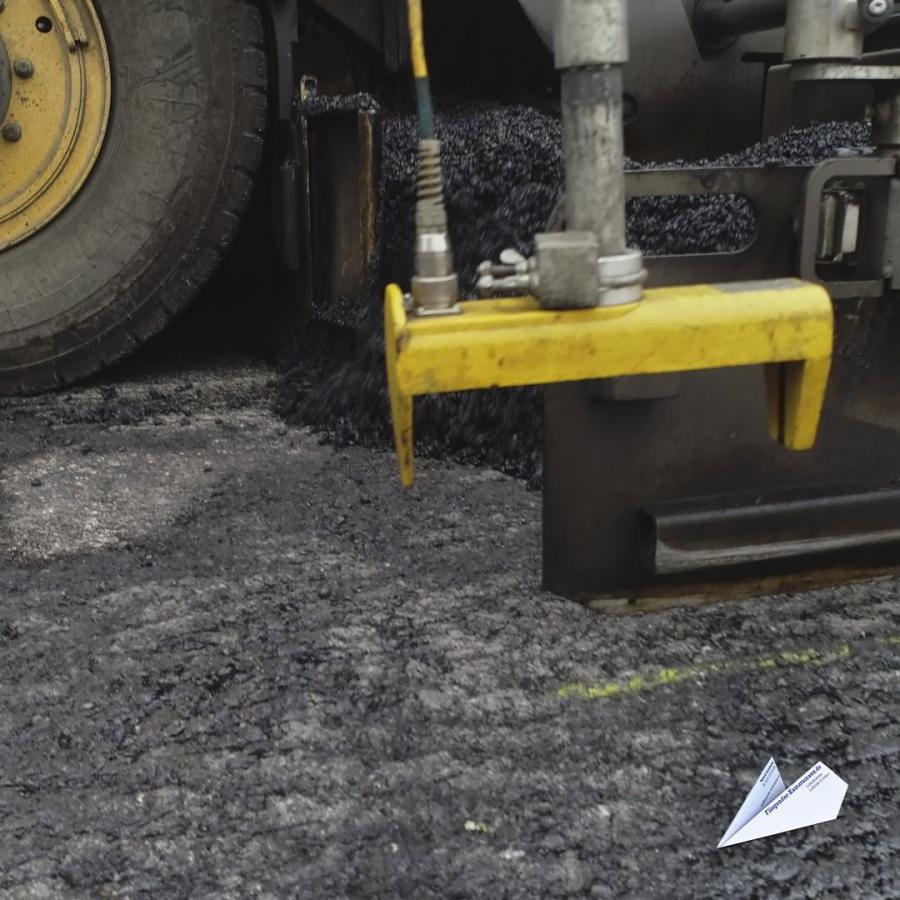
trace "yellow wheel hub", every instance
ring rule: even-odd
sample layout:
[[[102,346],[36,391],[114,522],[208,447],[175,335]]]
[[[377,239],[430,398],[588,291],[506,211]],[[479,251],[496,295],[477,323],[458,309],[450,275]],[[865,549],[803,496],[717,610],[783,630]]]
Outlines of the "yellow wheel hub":
[[[110,62],[102,27],[91,0],[0,0],[0,203],[0,251],[20,242],[52,221],[69,204],[87,179],[100,153],[109,120],[111,96]]]

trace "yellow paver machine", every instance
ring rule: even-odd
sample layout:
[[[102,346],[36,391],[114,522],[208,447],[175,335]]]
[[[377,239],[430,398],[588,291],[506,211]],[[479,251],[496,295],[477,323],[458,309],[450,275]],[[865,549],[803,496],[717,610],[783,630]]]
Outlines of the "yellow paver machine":
[[[623,72],[629,53],[627,0],[522,0],[540,31],[551,41],[561,80],[566,191],[564,229],[536,235],[532,259],[509,253],[479,269],[482,299],[461,302],[441,189],[440,144],[434,135],[419,0],[409,0],[412,58],[419,99],[420,137],[415,273],[408,293],[391,285],[385,299],[387,364],[400,475],[407,486],[414,481],[414,398],[423,394],[545,384],[544,577],[546,588],[608,610],[644,608],[838,582],[887,571],[900,562],[900,329],[895,259],[900,251],[900,69],[894,56],[896,8],[885,0],[708,0],[686,5],[699,46],[708,54],[728,53],[745,34],[764,31],[781,42],[767,76],[784,103],[840,104],[844,87],[866,92],[874,147],[808,167],[657,169],[625,173]],[[626,244],[626,197],[716,194],[746,196],[756,209],[758,234],[752,245],[738,253],[652,258]]]

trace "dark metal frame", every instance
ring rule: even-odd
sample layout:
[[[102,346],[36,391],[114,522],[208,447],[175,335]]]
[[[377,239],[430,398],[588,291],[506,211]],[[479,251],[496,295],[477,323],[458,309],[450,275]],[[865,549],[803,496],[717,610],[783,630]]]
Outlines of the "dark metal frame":
[[[843,581],[900,566],[900,410],[895,399],[900,391],[900,310],[888,270],[865,281],[867,297],[854,284],[854,299],[836,299],[838,347],[819,442],[810,453],[789,453],[768,438],[762,371],[737,369],[681,376],[674,391],[605,391],[595,383],[554,387],[545,392],[544,578],[547,589],[610,610],[649,608],[725,596],[769,592]],[[860,236],[875,248],[860,257],[863,272],[892,258],[893,244],[874,237],[888,232],[883,216],[896,213],[895,160],[873,157],[854,160],[842,159],[810,169],[661,170],[627,174],[628,196],[687,194],[740,194],[752,200],[760,220],[756,240],[738,252],[646,259],[655,284],[701,283],[795,276],[803,263],[808,274],[815,272],[816,206],[825,187],[843,178],[868,185],[869,225]],[[847,284],[833,281],[826,284],[843,298]],[[805,217],[795,225],[795,214],[806,208]]]
[[[799,220],[800,239],[798,261],[799,276],[807,281],[823,283],[835,299],[871,297],[881,296],[885,289],[883,242],[871,240],[870,235],[885,234],[889,181],[897,176],[897,160],[892,156],[837,159],[826,161],[810,172],[805,185]],[[860,239],[864,248],[859,260],[849,273],[843,272],[826,277],[816,258],[821,219],[822,197],[827,187],[838,180],[845,186],[854,188],[867,195],[864,207],[866,218],[861,225]],[[881,183],[873,186],[873,180]]]
[[[795,274],[796,262],[793,235],[795,213],[802,199],[804,184],[810,172],[809,167],[759,168],[735,168],[660,169],[625,173],[627,198],[682,196],[740,196],[750,202],[756,214],[756,237],[747,247],[733,252],[651,257],[646,260],[652,286],[671,286],[683,284],[749,280],[762,277],[783,277]]]

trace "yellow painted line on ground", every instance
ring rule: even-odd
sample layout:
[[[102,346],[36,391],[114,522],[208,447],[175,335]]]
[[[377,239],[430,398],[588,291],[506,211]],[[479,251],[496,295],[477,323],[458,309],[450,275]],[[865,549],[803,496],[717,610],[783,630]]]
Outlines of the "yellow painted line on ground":
[[[854,645],[848,642],[821,649],[786,650],[754,659],[713,661],[689,666],[664,668],[649,675],[636,675],[626,680],[601,683],[573,682],[558,688],[557,694],[561,699],[570,697],[593,700],[629,696],[664,687],[701,679],[708,676],[796,667],[816,668],[841,662],[854,655]],[[864,644],[900,647],[900,635],[866,640]]]

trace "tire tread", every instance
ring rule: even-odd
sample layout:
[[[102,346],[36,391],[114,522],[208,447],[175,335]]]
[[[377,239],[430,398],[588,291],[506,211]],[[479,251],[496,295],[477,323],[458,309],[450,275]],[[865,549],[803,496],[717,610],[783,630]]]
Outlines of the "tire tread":
[[[160,286],[110,329],[87,340],[78,339],[74,347],[59,347],[67,342],[63,335],[56,340],[56,356],[0,370],[0,395],[36,393],[73,384],[120,360],[166,327],[190,302],[219,266],[236,235],[251,198],[262,158],[268,113],[268,66],[262,18],[256,0],[217,0],[217,15],[224,17],[231,40],[234,115],[232,119],[229,157],[216,190],[216,197],[192,246],[179,255]],[[121,292],[126,294],[131,286],[122,285]]]

